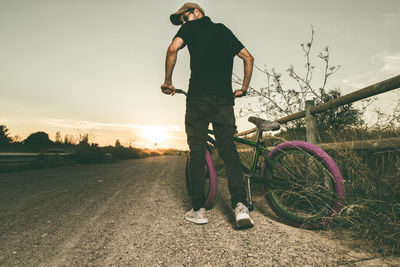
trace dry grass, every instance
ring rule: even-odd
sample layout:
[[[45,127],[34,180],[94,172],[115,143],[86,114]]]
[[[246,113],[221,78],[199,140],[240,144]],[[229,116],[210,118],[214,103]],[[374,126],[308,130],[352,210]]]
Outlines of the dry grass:
[[[400,148],[389,151],[370,151],[364,152],[342,151],[336,151],[333,156],[335,160],[338,164],[345,179],[346,199],[346,205],[336,220],[336,227],[350,230],[354,238],[364,238],[372,241],[375,248],[384,254],[399,253],[400,243],[400,168]]]
[[[329,152],[339,166],[345,181],[346,198],[344,207],[340,213],[328,227],[332,230],[338,232],[345,231],[350,234],[352,238],[371,242],[374,249],[384,255],[400,254],[400,147],[394,147],[389,150],[361,151],[350,151],[338,150]],[[321,142],[339,142],[357,140],[368,140],[400,136],[400,129],[376,129],[372,130],[362,129],[345,130],[328,132],[321,136]],[[305,131],[302,129],[285,131],[273,138],[268,137],[264,140],[267,146],[272,146],[287,140],[305,140]],[[216,166],[220,175],[224,175],[223,163],[215,152]],[[241,159],[249,163],[252,158],[252,152],[240,153]],[[237,149],[244,148],[241,144]]]

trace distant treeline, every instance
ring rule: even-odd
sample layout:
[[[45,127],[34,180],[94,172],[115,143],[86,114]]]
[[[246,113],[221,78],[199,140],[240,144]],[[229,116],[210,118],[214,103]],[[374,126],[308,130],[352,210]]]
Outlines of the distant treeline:
[[[100,147],[98,144],[90,142],[89,134],[82,134],[77,138],[73,136],[67,135],[62,140],[60,132],[57,132],[55,141],[50,140],[49,135],[42,131],[36,132],[31,134],[25,139],[21,141],[16,138],[10,137],[8,128],[4,125],[0,125],[0,152],[35,152],[40,153],[40,157],[38,157],[38,161],[34,161],[34,165],[47,166],[55,166],[69,164],[70,162],[85,163],[92,163],[111,162],[116,160],[141,158],[150,156],[171,155],[181,154],[181,151],[174,149],[158,149],[157,151],[149,149],[135,148],[131,146],[127,147],[123,146],[117,138],[114,146],[110,146]],[[55,157],[54,154],[59,156]]]

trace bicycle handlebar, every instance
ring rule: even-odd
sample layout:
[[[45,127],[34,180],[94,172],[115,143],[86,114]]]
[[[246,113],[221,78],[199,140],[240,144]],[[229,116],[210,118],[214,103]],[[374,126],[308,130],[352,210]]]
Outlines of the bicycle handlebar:
[[[181,89],[175,89],[175,93],[182,94],[186,96],[187,96],[187,92]],[[161,88],[163,92],[167,90],[171,90],[171,89],[167,87],[163,87]],[[245,96],[245,94],[243,95],[237,96],[237,98]]]
[[[181,94],[185,94],[183,95],[187,96],[187,92],[181,89],[175,89],[175,93]]]

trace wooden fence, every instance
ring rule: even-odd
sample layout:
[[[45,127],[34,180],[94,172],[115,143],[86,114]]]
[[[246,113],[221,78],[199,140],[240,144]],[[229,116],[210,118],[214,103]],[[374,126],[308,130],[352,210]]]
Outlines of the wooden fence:
[[[317,143],[317,130],[315,118],[312,115],[334,108],[348,104],[373,96],[399,88],[400,88],[400,74],[394,77],[372,85],[330,101],[324,103],[314,107],[314,100],[306,101],[306,110],[299,112],[274,120],[282,124],[305,117],[306,123],[307,141],[313,143]],[[328,150],[333,148],[338,149],[353,149],[357,150],[362,149],[368,149],[372,147],[383,147],[392,148],[396,147],[398,149],[400,146],[400,137],[398,138],[391,138],[375,140],[346,142],[325,144],[318,144],[324,149]],[[237,136],[243,136],[255,132],[258,128],[254,128],[237,134]]]

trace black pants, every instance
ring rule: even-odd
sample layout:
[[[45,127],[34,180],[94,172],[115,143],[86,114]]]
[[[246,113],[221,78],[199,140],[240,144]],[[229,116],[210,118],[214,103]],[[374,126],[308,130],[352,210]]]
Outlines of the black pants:
[[[185,125],[187,136],[187,140],[190,150],[189,172],[191,181],[192,204],[194,211],[204,207],[205,198],[204,194],[205,178],[205,154],[209,123],[212,123],[215,134],[217,148],[220,156],[224,160],[228,180],[228,184],[231,197],[231,204],[234,208],[238,202],[246,203],[246,197],[245,184],[242,175],[240,160],[233,139],[236,128],[232,100],[210,95],[201,95],[188,98],[186,106]]]

